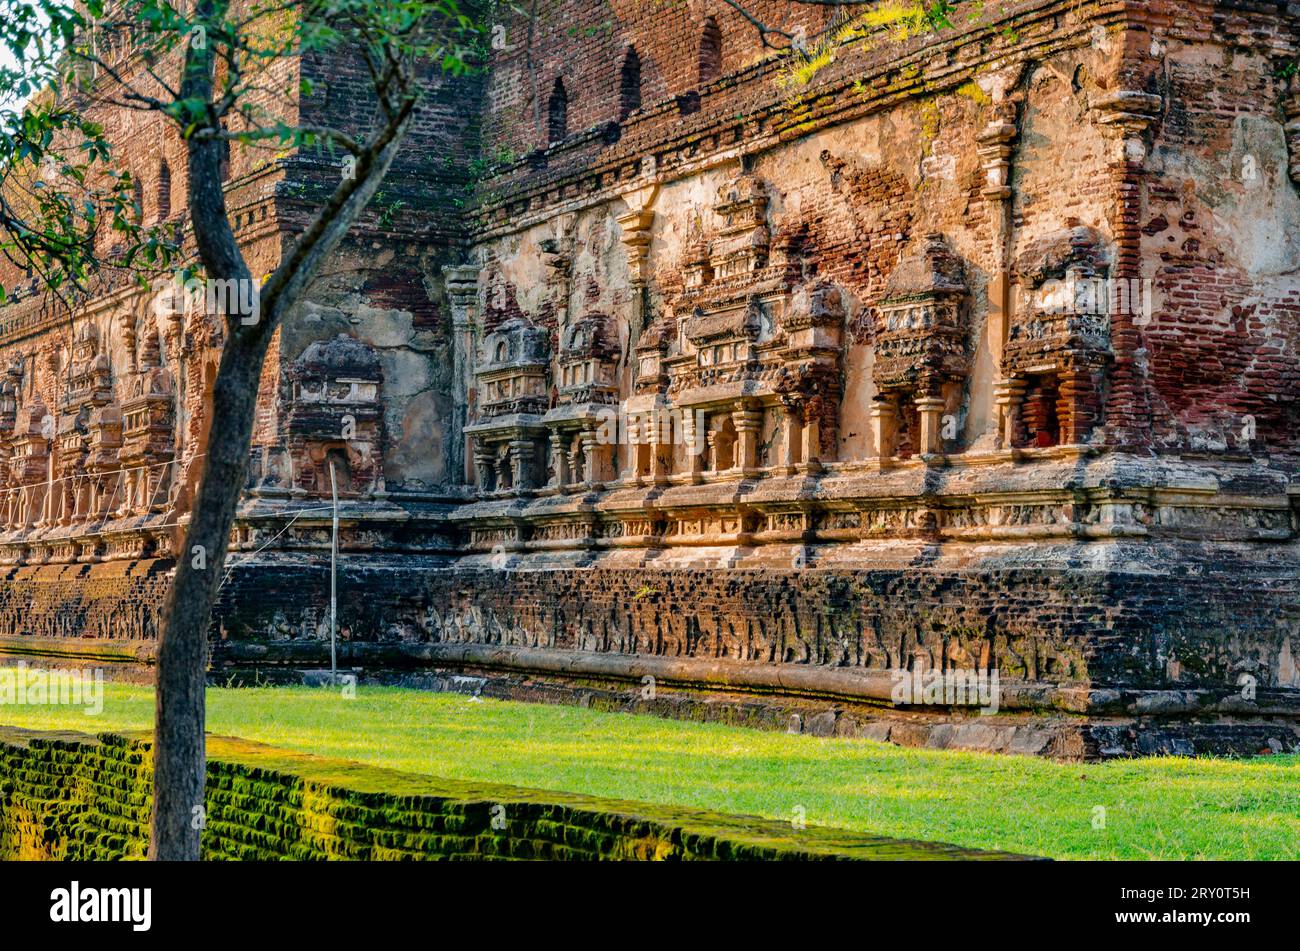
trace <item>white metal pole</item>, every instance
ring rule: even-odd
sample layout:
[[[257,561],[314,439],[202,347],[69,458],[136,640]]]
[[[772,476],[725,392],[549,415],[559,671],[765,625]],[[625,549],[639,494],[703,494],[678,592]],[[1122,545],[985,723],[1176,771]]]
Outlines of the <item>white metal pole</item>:
[[[335,469],[335,459],[329,458],[333,512],[332,523],[331,556],[330,568],[331,572],[330,583],[331,598],[330,609],[330,645],[331,667],[331,684],[336,685],[337,677],[336,633],[337,627],[337,561],[339,520],[337,487]]]

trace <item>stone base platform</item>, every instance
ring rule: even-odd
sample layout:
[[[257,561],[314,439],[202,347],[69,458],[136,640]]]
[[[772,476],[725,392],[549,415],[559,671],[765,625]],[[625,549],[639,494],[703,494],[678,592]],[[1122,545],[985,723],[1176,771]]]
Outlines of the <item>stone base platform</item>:
[[[1090,761],[1155,755],[1263,755],[1300,751],[1300,720],[1289,717],[1222,718],[1094,717],[1064,714],[1001,713],[989,716],[966,710],[943,709],[917,710],[891,706],[659,688],[649,697],[643,687],[587,678],[562,680],[469,666],[420,670],[378,670],[341,666],[339,676],[355,676],[360,684],[395,686],[523,702],[570,705],[601,711],[657,716],[669,719],[714,723],[821,737],[862,738],[908,747],[1040,756],[1065,761]],[[329,670],[253,664],[224,669],[213,681],[239,685],[301,683],[324,685],[330,680]]]

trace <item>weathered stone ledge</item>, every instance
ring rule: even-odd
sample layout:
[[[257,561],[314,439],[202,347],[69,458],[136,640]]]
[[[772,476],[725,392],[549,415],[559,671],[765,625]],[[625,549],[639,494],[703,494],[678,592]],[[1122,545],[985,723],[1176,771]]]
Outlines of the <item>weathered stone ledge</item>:
[[[898,678],[894,671],[784,664],[765,664],[716,658],[660,657],[482,644],[397,644],[348,642],[338,646],[339,662],[362,670],[447,668],[560,678],[567,681],[637,684],[647,683],[689,690],[747,693],[829,701],[845,701],[891,706]],[[1284,729],[1300,738],[1300,689],[1259,690],[1251,701],[1244,700],[1239,689],[1149,690],[999,679],[999,707],[1006,710],[1103,716],[1189,716],[1208,715],[1285,718],[1297,721]],[[221,644],[215,654],[219,664],[237,666],[312,668],[328,662],[328,644],[317,642],[244,642]],[[954,709],[939,704],[928,711],[950,713]]]
[[[787,476],[774,471],[762,477],[640,485],[617,483],[562,493],[546,490],[521,496],[486,497],[456,509],[448,519],[469,534],[469,551],[662,546],[854,541],[859,539],[921,537],[953,541],[1144,538],[1148,536],[1251,542],[1286,542],[1296,537],[1300,510],[1284,469],[1250,464],[1189,465],[1173,458],[1146,459],[1118,454],[1065,454],[1057,449],[1016,465],[1009,454],[996,454],[981,465],[968,461],[959,468],[913,464],[881,470],[868,463],[834,465],[818,476]]]

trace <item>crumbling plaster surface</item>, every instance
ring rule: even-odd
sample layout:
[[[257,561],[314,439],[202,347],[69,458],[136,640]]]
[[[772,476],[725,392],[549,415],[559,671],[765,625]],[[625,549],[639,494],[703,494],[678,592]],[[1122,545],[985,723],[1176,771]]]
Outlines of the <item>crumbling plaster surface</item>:
[[[280,354],[286,368],[313,342],[345,334],[375,350],[382,371],[383,419],[383,472],[386,489],[428,491],[447,484],[450,466],[445,425],[450,410],[449,333],[437,298],[440,288],[419,276],[432,265],[413,257],[409,248],[370,244],[343,249],[331,262],[330,271],[316,282],[302,306],[286,320],[280,331]],[[432,320],[403,307],[385,306],[383,287],[377,291],[371,286],[377,279],[387,283],[404,273],[420,308],[436,315]],[[281,399],[287,398],[288,392],[282,387]]]

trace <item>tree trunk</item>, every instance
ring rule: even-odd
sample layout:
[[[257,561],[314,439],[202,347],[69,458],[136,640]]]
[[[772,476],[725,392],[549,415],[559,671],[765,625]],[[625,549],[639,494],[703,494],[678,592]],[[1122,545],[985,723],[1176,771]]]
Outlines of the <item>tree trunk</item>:
[[[269,334],[233,335],[226,343],[214,387],[207,452],[183,549],[177,552],[175,575],[165,607],[165,623],[158,652],[154,750],[154,796],[150,858],[157,860],[198,860],[202,824],[206,765],[204,738],[207,635],[220,582],[235,511],[245,483],[258,386]]]
[[[157,663],[154,750],[153,808],[150,855],[153,860],[198,860],[203,823],[206,762],[204,734],[207,639],[236,509],[244,488],[261,373],[270,341],[282,316],[290,310],[379,188],[387,174],[409,128],[417,99],[407,94],[359,157],[353,177],[345,177],[258,292],[252,313],[227,313],[227,335],[213,390],[207,450],[184,544],[175,554],[176,570],[165,606]],[[234,281],[236,287],[255,285],[227,217],[217,139],[193,135],[188,141],[189,208],[201,263],[209,280]],[[213,67],[211,45],[187,47],[182,95],[211,104]],[[199,0],[200,16],[211,21],[213,8],[226,0]],[[235,294],[241,306],[250,298]]]

